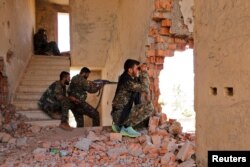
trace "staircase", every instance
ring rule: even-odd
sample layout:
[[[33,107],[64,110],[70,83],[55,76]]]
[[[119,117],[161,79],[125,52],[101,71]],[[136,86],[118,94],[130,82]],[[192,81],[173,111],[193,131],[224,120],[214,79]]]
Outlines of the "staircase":
[[[62,71],[68,71],[69,73],[70,67],[70,62],[69,57],[63,56],[45,56],[33,55],[31,60],[19,85],[17,90],[15,96],[13,103],[16,107],[16,111],[21,114],[25,115],[30,121],[34,121],[41,122],[37,124],[48,125],[55,124],[59,125],[59,120],[53,120],[43,112],[38,107],[37,103],[40,98],[42,94],[48,87],[52,83],[57,80],[59,80],[59,76]]]

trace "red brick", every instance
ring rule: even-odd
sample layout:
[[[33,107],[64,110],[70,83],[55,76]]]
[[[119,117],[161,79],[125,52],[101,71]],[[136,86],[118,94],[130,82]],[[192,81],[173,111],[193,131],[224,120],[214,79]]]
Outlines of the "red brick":
[[[176,44],[187,44],[186,40],[181,38],[175,38],[174,41]]]
[[[122,135],[119,133],[110,133],[110,140],[113,141],[122,141]]]
[[[172,9],[172,0],[160,0],[159,4],[160,2],[160,7],[167,11],[171,11]]]
[[[160,56],[156,56],[155,59],[155,63],[158,64],[164,64],[164,57]]]
[[[165,129],[161,129],[157,128],[156,133],[157,134],[161,136],[168,136],[169,135],[167,131]]]
[[[164,67],[163,64],[157,64],[156,66],[156,70],[161,71],[163,68]]]
[[[155,70],[153,69],[149,69],[148,72],[149,77],[155,77]]]
[[[147,50],[147,56],[155,56],[155,50]]]
[[[156,37],[154,36],[158,35],[158,31],[156,27],[150,27],[149,31],[148,36],[152,37]]]
[[[150,117],[149,124],[149,133],[154,133],[156,131],[156,127],[158,127],[159,123],[159,117],[152,116],[154,117]]]
[[[142,154],[143,154],[142,146],[138,143],[132,143],[128,145],[128,150],[130,154],[134,156],[138,156]]]
[[[145,146],[144,144],[143,150],[144,154],[153,153],[157,153],[158,154],[159,153],[159,149],[155,146],[151,144],[146,144]]]
[[[157,10],[161,9],[160,2],[160,0],[155,0],[155,9]]]
[[[163,50],[158,49],[157,51],[156,49],[156,56],[165,56],[165,53],[167,53]]]
[[[169,165],[170,162],[174,162],[176,159],[175,155],[172,153],[170,152],[166,154],[162,157],[161,158],[161,164],[164,165]]]
[[[167,115],[165,113],[161,113],[160,118],[160,125],[164,124],[167,120]]]
[[[167,19],[169,15],[170,14],[166,13],[157,11],[154,11],[152,15],[152,20],[153,20],[157,22],[162,21],[160,20]]]
[[[169,123],[172,124],[177,121],[176,120],[176,119],[169,118]]]
[[[193,39],[189,39],[191,40],[188,40],[188,45],[190,49],[193,49],[194,47],[194,43]]]
[[[191,142],[187,141],[181,148],[178,153],[177,155],[177,159],[179,159],[183,161],[184,161],[190,158],[192,155],[193,154],[195,153],[194,148]]]
[[[165,56],[170,57],[174,56],[174,51],[170,50],[165,50]]]
[[[155,63],[156,59],[156,57],[154,56],[148,57],[149,61],[147,62],[151,63]]]
[[[169,37],[166,42],[170,43],[174,43],[175,42],[175,38]]]
[[[160,147],[161,143],[163,137],[157,134],[151,136],[153,144],[157,147]]]
[[[177,44],[176,50],[179,51],[184,51],[188,48],[186,47],[187,45],[188,44],[183,44],[179,43],[181,44]]]
[[[168,47],[168,49],[173,50],[174,50],[178,47],[177,46],[176,44],[169,44]]]
[[[172,25],[172,21],[169,19],[164,19],[163,21],[162,19],[161,26],[164,27],[170,27]]]
[[[155,42],[158,43],[163,43],[164,41],[163,37],[159,35],[155,37]]]
[[[159,33],[160,34],[166,36],[170,35],[170,31],[169,28],[163,27],[161,27]]]
[[[151,153],[151,152],[146,156],[151,159],[155,159],[159,157],[159,153]]]

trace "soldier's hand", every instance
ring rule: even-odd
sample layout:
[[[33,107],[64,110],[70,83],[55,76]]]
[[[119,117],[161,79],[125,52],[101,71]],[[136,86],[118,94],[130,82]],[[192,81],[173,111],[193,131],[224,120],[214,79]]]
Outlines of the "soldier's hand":
[[[150,100],[149,96],[146,92],[142,92],[141,95],[141,101],[144,102],[148,102]]]
[[[80,102],[80,100],[79,100],[73,96],[69,96],[70,101],[71,101],[76,104],[79,104]]]

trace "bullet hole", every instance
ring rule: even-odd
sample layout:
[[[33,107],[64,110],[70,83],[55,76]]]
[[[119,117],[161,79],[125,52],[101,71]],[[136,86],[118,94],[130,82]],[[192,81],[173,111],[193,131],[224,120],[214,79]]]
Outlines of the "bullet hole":
[[[215,87],[210,87],[210,95],[216,96],[217,94],[217,88]]]
[[[190,24],[192,24],[192,19],[191,18],[187,18],[187,22]]]
[[[6,56],[6,60],[9,64],[11,60],[14,56],[14,52],[9,49],[7,52]]]
[[[225,95],[229,96],[233,96],[234,94],[234,92],[233,87],[226,87],[224,88],[225,94]]]
[[[10,21],[7,21],[7,25],[9,29],[10,27]]]

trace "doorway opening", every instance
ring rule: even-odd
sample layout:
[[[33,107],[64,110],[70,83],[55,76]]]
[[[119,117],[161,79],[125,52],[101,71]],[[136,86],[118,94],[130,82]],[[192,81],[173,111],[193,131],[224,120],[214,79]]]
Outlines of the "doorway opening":
[[[60,52],[69,52],[70,50],[70,26],[69,13],[59,13],[57,14],[58,26],[58,45]]]
[[[188,49],[182,52],[175,51],[175,55],[172,57],[166,57],[164,61],[164,67],[160,74],[159,79],[159,84],[161,95],[160,93],[159,102],[162,108],[162,112],[167,114],[167,117],[171,119],[175,119],[180,122],[183,128],[183,132],[195,132],[195,123],[194,100],[194,80],[193,57],[193,49]]]

